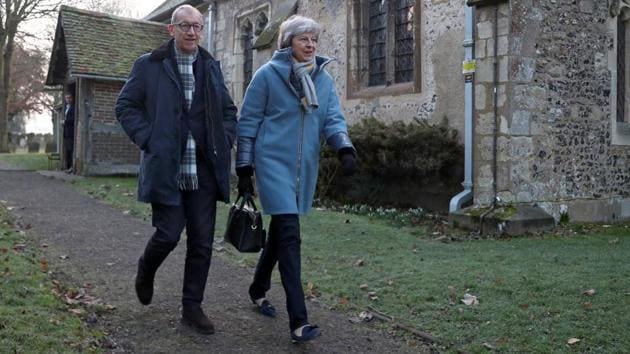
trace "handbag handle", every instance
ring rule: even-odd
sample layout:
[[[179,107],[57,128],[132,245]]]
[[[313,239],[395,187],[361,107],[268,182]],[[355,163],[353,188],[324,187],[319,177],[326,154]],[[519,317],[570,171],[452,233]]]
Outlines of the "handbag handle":
[[[250,193],[243,193],[245,194],[240,194],[238,195],[236,200],[235,200],[234,204],[239,206],[238,207],[240,210],[244,209],[245,204],[249,205],[254,211],[258,211],[252,194]],[[240,205],[238,205],[239,203],[239,199],[240,201]]]

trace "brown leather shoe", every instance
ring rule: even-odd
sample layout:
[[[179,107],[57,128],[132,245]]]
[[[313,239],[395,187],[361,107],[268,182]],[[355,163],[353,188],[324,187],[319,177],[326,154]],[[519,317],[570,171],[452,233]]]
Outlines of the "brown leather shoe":
[[[151,302],[153,294],[153,289],[154,279],[155,273],[146,271],[142,256],[138,263],[138,269],[137,274],[135,280],[135,288],[137,296],[141,304],[145,305],[149,305]]]
[[[182,324],[192,328],[199,333],[204,334],[214,334],[214,326],[213,324],[200,307],[189,307],[187,306],[183,308],[182,315]]]

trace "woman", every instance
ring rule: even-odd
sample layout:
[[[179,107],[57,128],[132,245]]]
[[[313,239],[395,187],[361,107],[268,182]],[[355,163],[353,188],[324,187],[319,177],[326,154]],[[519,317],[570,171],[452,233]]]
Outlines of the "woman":
[[[347,126],[339,104],[332,78],[323,68],[332,60],[315,55],[318,37],[321,31],[320,25],[310,18],[294,15],[281,24],[278,39],[278,49],[271,59],[256,72],[246,92],[237,129],[238,142],[236,167],[239,193],[253,192],[252,177],[254,170],[263,211],[271,216],[268,239],[259,260],[249,294],[261,314],[272,317],[277,313],[265,296],[270,287],[271,273],[277,261],[286,297],[286,303],[290,323],[291,337],[295,343],[314,339],[320,335],[319,328],[309,323],[301,281],[299,214],[306,214],[311,208],[317,179],[320,144],[320,136],[325,136],[328,144],[337,151],[342,164],[342,174],[352,174],[356,168],[356,153],[347,133]]]

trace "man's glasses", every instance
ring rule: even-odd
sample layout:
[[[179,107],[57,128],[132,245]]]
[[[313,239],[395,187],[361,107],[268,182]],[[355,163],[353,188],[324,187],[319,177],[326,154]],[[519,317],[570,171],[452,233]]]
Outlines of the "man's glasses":
[[[196,24],[191,24],[184,22],[180,23],[176,23],[175,25],[182,31],[186,33],[192,28],[195,33],[198,33],[202,31],[204,27],[202,24],[194,23]]]

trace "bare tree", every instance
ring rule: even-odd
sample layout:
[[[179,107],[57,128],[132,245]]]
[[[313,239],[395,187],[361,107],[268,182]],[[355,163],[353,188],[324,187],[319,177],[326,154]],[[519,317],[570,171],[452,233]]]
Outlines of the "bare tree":
[[[77,6],[82,7],[94,11],[101,12],[113,15],[122,16],[131,16],[131,9],[127,5],[127,1],[115,0],[78,0]]]
[[[9,95],[11,88],[11,72],[13,55],[15,48],[15,41],[19,26],[27,19],[41,18],[55,12],[59,5],[59,1],[41,0],[0,0],[0,48],[2,48],[0,55],[0,152],[8,152],[8,136],[7,132]]]
[[[21,117],[25,117],[32,113],[41,113],[46,109],[52,109],[52,97],[44,91],[47,60],[46,53],[39,49],[26,49],[22,43],[17,42],[14,49],[11,73],[11,84],[8,97],[8,121],[14,121]]]

